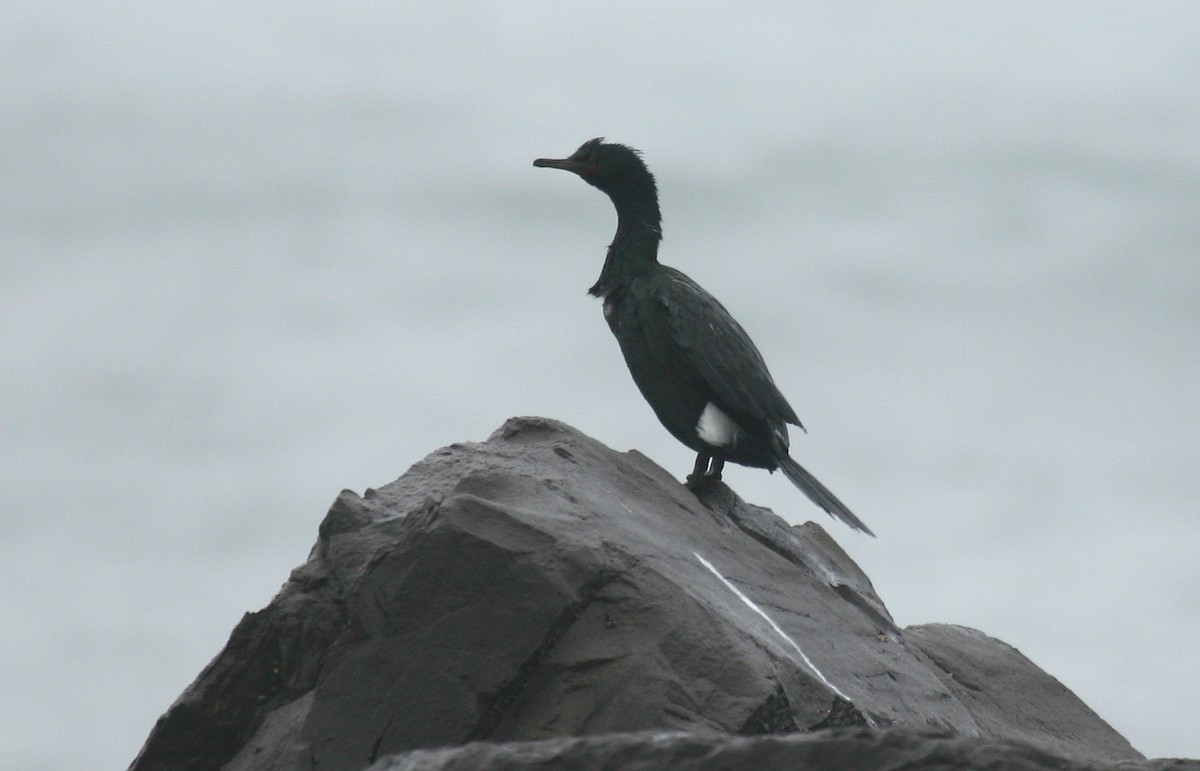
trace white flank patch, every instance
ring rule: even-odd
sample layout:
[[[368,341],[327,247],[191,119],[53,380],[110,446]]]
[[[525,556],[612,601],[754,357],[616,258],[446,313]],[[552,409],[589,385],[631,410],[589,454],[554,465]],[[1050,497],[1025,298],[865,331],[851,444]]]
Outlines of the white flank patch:
[[[700,416],[696,426],[696,430],[699,438],[708,444],[717,447],[726,447],[731,445],[735,442],[738,432],[738,428],[731,418],[722,411],[714,404],[709,402]]]
[[[714,566],[698,553],[692,552],[698,561],[715,576],[747,606],[767,622],[772,629],[789,644],[799,655],[804,665],[825,685],[838,696],[848,702],[852,703],[850,699],[821,673],[801,648],[790,636],[786,634],[772,618],[740,590],[720,573]],[[869,724],[874,725],[871,720],[867,718]]]

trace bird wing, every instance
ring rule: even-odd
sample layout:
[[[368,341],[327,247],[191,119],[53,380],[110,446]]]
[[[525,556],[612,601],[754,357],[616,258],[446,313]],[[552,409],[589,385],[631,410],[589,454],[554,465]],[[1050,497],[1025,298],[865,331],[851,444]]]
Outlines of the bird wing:
[[[713,391],[722,409],[729,410],[732,416],[742,415],[754,420],[783,421],[802,427],[800,421],[775,384],[762,356],[743,328],[715,298],[684,274],[667,267],[655,277],[653,291],[655,298],[667,311],[667,327],[671,340],[691,368]]]

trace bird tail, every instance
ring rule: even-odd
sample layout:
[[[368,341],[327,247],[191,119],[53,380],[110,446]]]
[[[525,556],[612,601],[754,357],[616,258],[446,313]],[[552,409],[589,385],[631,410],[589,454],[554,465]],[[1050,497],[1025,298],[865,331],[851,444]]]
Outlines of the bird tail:
[[[873,536],[875,535],[858,517],[815,477],[786,454],[782,454],[779,463],[784,475],[813,502],[835,518],[839,519],[852,528]]]

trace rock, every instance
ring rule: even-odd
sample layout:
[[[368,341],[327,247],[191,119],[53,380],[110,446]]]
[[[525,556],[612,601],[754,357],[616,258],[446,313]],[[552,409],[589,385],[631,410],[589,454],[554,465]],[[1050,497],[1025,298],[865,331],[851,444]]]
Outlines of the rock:
[[[861,727],[779,736],[747,738],[720,734],[672,733],[632,733],[511,743],[477,742],[458,747],[413,751],[384,758],[371,766],[368,771],[550,771],[583,771],[591,769],[619,769],[623,771],[711,771],[762,771],[766,769],[804,769],[808,771],[894,771],[947,771],[951,769],[1001,769],[1005,771],[1095,771],[1099,768],[1152,769],[1163,771],[1195,771],[1200,765],[1192,761],[1142,761],[1132,765],[1106,766],[1066,759],[1038,747],[1003,740],[972,738],[906,728],[877,729]]]
[[[484,443],[454,445],[432,454],[380,491],[341,494],[320,527],[315,549],[266,609],[244,617],[224,649],[155,725],[132,769],[363,769],[379,760],[378,768],[538,768],[545,753],[581,768],[602,757],[622,768],[650,768],[670,750],[672,768],[752,768],[747,759],[849,757],[860,751],[898,757],[1057,757],[1083,766],[1142,760],[1142,756],[1066,688],[1007,645],[973,630],[943,624],[898,629],[865,575],[817,524],[791,528],[769,511],[747,504],[718,482],[696,495],[637,452],[617,453],[563,424],[540,418],[511,419]],[[697,758],[729,758],[709,767]]]

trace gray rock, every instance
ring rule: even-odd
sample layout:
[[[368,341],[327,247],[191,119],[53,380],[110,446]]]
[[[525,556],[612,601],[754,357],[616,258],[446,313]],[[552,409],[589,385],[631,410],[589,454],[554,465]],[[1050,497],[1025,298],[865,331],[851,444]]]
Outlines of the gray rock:
[[[379,760],[368,771],[594,771],[601,769],[612,771],[712,771],[762,771],[766,769],[803,769],[807,771],[948,771],[958,769],[1009,771],[1096,771],[1101,768],[1176,771],[1196,771],[1200,764],[1193,761],[1145,761],[1114,765],[1069,760],[1035,746],[1002,740],[971,738],[906,728],[877,729],[861,727],[778,736],[747,738],[724,734],[636,733],[512,743],[477,742],[458,747],[412,751]]]
[[[1007,645],[972,630],[939,624],[899,630],[864,574],[818,525],[791,527],[765,509],[746,504],[719,482],[697,496],[637,452],[617,453],[563,424],[540,418],[511,419],[485,443],[453,445],[428,456],[400,479],[362,497],[343,491],[320,526],[318,543],[268,608],[243,618],[226,647],[157,723],[132,769],[362,769],[387,756],[445,746],[446,768],[543,768],[540,753],[569,753],[573,767],[651,768],[671,748],[671,768],[751,768],[740,760],[703,765],[700,758],[775,758],[870,751],[932,751],[929,741],[975,752],[1032,752],[1092,765],[1141,760],[1142,756],[1066,688]],[[407,768],[427,754],[391,757],[377,768]],[[785,739],[736,740],[734,736],[800,733]],[[496,766],[468,764],[469,753],[486,754]]]

